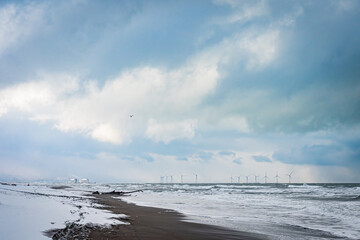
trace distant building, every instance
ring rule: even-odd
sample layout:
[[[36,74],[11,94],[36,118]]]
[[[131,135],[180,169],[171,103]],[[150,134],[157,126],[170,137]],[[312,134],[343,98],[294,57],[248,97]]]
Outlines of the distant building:
[[[78,184],[89,183],[89,179],[85,178],[77,179],[79,178],[72,178],[69,180],[69,184]]]
[[[79,183],[89,183],[89,179],[85,178],[83,178],[79,180]]]
[[[76,178],[71,178],[69,181],[70,184],[77,184],[78,183],[78,179]]]

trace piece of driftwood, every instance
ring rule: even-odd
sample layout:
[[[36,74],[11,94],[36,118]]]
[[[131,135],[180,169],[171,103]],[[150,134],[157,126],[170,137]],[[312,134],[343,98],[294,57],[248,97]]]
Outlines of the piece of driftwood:
[[[122,191],[116,191],[114,190],[110,192],[102,192],[96,191],[91,193],[94,194],[104,194],[113,195],[124,196],[124,195],[133,193],[138,192],[143,192],[142,190],[138,190],[126,192]]]
[[[16,184],[14,183],[12,183],[0,182],[1,185],[7,185],[12,186],[16,186]]]

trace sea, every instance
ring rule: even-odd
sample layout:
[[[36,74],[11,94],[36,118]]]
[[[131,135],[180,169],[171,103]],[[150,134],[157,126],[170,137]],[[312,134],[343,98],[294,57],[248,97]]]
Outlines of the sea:
[[[144,191],[127,197],[121,199],[142,206],[161,207],[178,211],[186,215],[186,220],[195,222],[215,225],[242,231],[264,234],[270,239],[360,239],[360,184],[330,184],[323,184],[114,184],[102,185],[106,188],[125,191],[142,190]]]

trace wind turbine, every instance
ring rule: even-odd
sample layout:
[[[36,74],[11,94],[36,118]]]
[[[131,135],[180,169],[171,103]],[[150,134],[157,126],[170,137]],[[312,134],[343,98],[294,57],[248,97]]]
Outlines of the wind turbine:
[[[198,175],[195,173],[194,172],[195,178],[195,184],[199,183],[198,182]]]
[[[240,176],[238,176],[237,179],[238,179],[238,183],[240,183]]]
[[[289,178],[289,184],[291,184],[291,177],[293,172],[292,170],[290,174],[286,174]]]
[[[233,182],[233,176],[231,174],[230,181],[231,179],[231,185]]]
[[[168,176],[166,176],[166,183],[168,183]]]
[[[172,184],[173,182],[173,176],[172,175],[170,176],[171,182]]]
[[[163,183],[164,181],[164,177],[162,176],[160,176],[160,183]]]
[[[256,184],[257,182],[257,178],[260,176],[254,175],[255,181]]]
[[[278,172],[276,172],[276,176],[273,178],[276,178],[276,183],[278,183],[278,178],[280,178],[280,175],[279,177]]]
[[[180,173],[181,179],[181,184],[183,184],[183,174]]]
[[[267,183],[267,181],[268,177],[266,171],[265,173],[265,177],[264,175],[265,183],[266,185]]]
[[[248,181],[249,175],[245,176],[246,177],[246,181],[248,184]]]

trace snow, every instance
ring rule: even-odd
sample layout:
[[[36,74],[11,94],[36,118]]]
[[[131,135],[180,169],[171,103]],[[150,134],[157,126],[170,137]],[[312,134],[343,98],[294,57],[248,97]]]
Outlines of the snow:
[[[50,239],[43,234],[44,231],[56,228],[64,228],[66,223],[75,222],[79,224],[86,224],[90,223],[94,225],[100,225],[106,227],[119,224],[129,224],[119,220],[128,217],[123,214],[114,214],[109,211],[96,208],[100,206],[93,203],[92,198],[84,195],[85,192],[78,189],[52,189],[44,185],[27,186],[25,185],[21,186],[0,186],[0,239]]]

